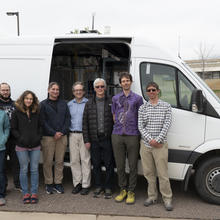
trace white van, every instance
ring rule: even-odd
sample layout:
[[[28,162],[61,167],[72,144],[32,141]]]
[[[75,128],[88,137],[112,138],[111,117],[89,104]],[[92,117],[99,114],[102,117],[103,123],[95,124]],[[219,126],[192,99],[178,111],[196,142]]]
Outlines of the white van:
[[[0,81],[10,83],[12,91],[12,98],[16,99],[24,90],[29,89],[35,92],[41,101],[47,97],[47,92],[48,82],[55,81],[60,84],[61,99],[70,100],[72,97],[71,86],[76,81],[83,81],[85,85],[87,97],[93,94],[93,82],[95,78],[102,77],[106,79],[108,87],[108,94],[113,95],[119,92],[120,89],[118,79],[120,73],[126,71],[132,74],[134,81],[132,85],[132,90],[141,95],[147,101],[145,90],[146,84],[150,81],[154,81],[158,83],[161,90],[161,99],[168,102],[172,105],[173,118],[172,125],[168,132],[169,155],[169,176],[173,179],[183,181],[186,191],[189,178],[192,172],[194,172],[195,186],[200,196],[205,200],[212,203],[220,204],[220,101],[210,89],[196,74],[191,71],[181,59],[172,57],[163,51],[153,45],[138,38],[109,36],[93,34],[82,34],[78,35],[70,35],[58,37],[27,37],[5,38],[0,38]],[[139,171],[141,174],[141,168],[139,165]]]

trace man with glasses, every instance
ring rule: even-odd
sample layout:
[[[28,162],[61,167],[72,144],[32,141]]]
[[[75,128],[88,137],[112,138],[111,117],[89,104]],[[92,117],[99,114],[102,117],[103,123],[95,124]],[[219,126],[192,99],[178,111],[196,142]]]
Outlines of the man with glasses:
[[[75,82],[72,87],[73,94],[75,98],[68,103],[68,105],[71,117],[71,121],[69,139],[70,159],[70,163],[72,174],[73,183],[74,187],[72,191],[73,194],[76,194],[80,192],[81,195],[88,195],[91,179],[91,167],[90,152],[88,148],[86,148],[83,139],[82,129],[82,125],[83,113],[85,105],[88,99],[84,97],[85,92],[84,87],[82,82]]]
[[[113,153],[111,143],[111,136],[113,124],[113,120],[111,110],[111,99],[107,97],[105,93],[106,89],[106,84],[105,80],[101,78],[97,78],[93,84],[95,92],[94,97],[90,98],[85,107],[83,117],[83,136],[86,148],[89,149],[91,148],[91,159],[93,167],[93,173],[94,177],[95,185],[94,197],[99,197],[104,190],[106,200],[112,197],[112,183],[114,171],[114,166]],[[103,185],[101,178],[101,166],[103,162],[106,169],[105,181]]]
[[[124,73],[120,75],[119,81],[122,88],[122,92],[116,95],[112,99],[112,109],[113,117],[115,122],[113,131],[112,136],[112,140],[114,155],[116,163],[118,178],[118,182],[120,189],[120,194],[114,198],[116,202],[122,202],[126,197],[126,204],[130,205],[135,203],[135,190],[137,179],[137,167],[139,152],[139,146],[140,134],[138,130],[138,109],[143,103],[142,97],[131,91],[132,80],[132,76],[128,73]],[[125,169],[125,167],[126,155],[128,159],[129,171],[129,182],[127,179]]]
[[[156,203],[158,195],[156,179],[158,175],[159,181],[160,191],[163,199],[165,208],[168,212],[173,210],[172,201],[172,193],[169,180],[168,171],[168,154],[167,133],[169,128],[171,124],[172,117],[170,104],[160,100],[158,96],[160,92],[159,86],[154,82],[149,82],[146,88],[146,91],[149,98],[149,101],[142,105],[139,110],[138,121],[138,127],[141,134],[141,147],[140,152],[143,170],[144,175],[148,182],[148,197],[144,203],[145,206],[149,206]]]
[[[6,144],[6,161],[9,162],[10,164],[11,170],[12,168],[14,186],[15,190],[17,190],[21,192],[21,190],[19,178],[20,169],[18,159],[15,150],[15,143],[14,139],[12,135],[10,135]],[[10,86],[6,83],[1,83],[0,86],[0,106],[7,114],[10,120],[11,118],[12,113],[15,109],[14,102],[11,98],[11,91]],[[8,155],[10,160],[8,161],[7,160]],[[7,162],[6,164],[6,170],[7,168]],[[6,178],[6,183],[7,181],[7,176]]]

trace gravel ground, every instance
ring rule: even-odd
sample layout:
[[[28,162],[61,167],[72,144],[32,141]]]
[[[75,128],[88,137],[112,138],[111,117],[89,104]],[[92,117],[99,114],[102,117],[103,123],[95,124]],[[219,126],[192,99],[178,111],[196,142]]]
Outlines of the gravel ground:
[[[206,203],[201,200],[196,193],[192,185],[186,193],[181,190],[181,183],[176,181],[171,181],[174,197],[173,202],[174,206],[174,210],[170,212],[165,211],[164,207],[160,199],[158,204],[148,207],[144,207],[143,203],[146,198],[146,182],[143,176],[139,176],[136,194],[136,203],[133,205],[126,205],[124,202],[119,204],[112,199],[105,200],[103,196],[99,198],[93,198],[92,188],[88,196],[75,195],[71,194],[72,188],[71,172],[70,168],[65,168],[64,173],[64,182],[65,194],[58,194],[46,195],[43,181],[42,168],[40,168],[40,180],[39,199],[39,203],[34,205],[29,204],[25,206],[22,202],[22,196],[20,192],[14,190],[11,175],[9,178],[9,183],[6,200],[7,202],[6,206],[0,207],[0,211],[18,211],[57,213],[91,214],[100,215],[123,216],[139,216],[156,218],[157,217],[169,218],[192,219],[220,219],[220,206]],[[118,193],[119,189],[116,187],[114,190],[114,196]],[[115,186],[117,181],[115,177]]]

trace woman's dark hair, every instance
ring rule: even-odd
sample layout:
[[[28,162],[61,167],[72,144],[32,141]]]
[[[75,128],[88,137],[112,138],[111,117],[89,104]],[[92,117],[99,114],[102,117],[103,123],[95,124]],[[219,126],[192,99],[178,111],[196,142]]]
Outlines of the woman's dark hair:
[[[27,95],[31,94],[33,98],[33,102],[30,107],[31,112],[34,113],[38,112],[39,110],[39,102],[37,96],[32,91],[28,90],[24,91],[20,97],[19,97],[15,103],[16,108],[25,113],[26,113],[27,109],[24,103],[24,100]]]

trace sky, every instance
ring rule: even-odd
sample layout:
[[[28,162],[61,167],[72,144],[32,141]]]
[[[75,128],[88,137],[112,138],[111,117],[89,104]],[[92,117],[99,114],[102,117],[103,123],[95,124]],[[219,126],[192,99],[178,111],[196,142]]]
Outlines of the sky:
[[[103,33],[106,26],[110,26],[111,34],[115,35],[130,36],[140,36],[145,38],[149,41],[167,50],[174,55],[178,55],[178,51],[184,60],[193,59],[198,59],[200,55],[199,51],[202,47],[205,53],[209,53],[209,58],[220,58],[220,0],[125,0],[32,0],[1,0],[0,13],[0,36],[17,36],[17,29],[16,16],[7,16],[5,12],[18,11],[20,20],[20,32],[21,36],[30,35],[61,35],[66,34],[77,29],[81,30],[88,26],[91,30],[92,24],[92,14],[95,13],[94,20],[94,25],[96,29]]]

